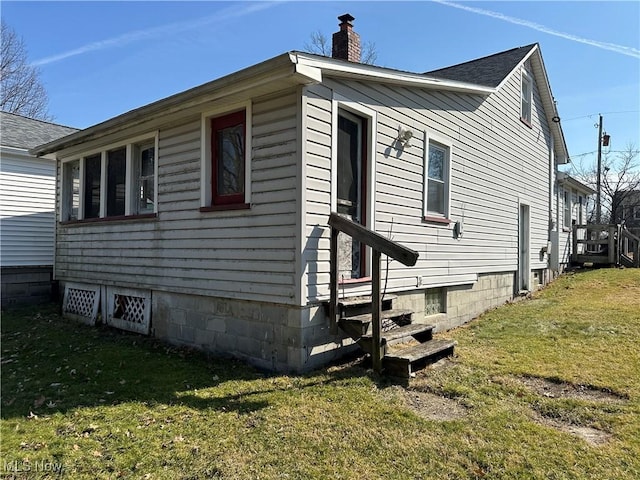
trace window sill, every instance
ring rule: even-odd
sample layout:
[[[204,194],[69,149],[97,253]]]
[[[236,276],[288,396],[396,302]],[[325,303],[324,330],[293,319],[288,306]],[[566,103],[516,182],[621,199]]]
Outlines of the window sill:
[[[521,116],[520,121],[529,128],[531,129],[533,128],[531,122],[522,117]]]
[[[239,204],[229,204],[215,205],[204,207],[200,207],[199,211],[204,213],[205,212],[227,211],[228,210],[247,210],[251,208],[251,204],[247,203],[243,203]]]
[[[425,216],[424,215],[423,220],[428,223],[433,223],[445,225],[448,225],[453,222],[449,219],[444,217],[439,217]]]
[[[359,278],[355,278],[339,280],[338,284],[363,284],[371,282],[372,278],[370,277],[363,277]]]
[[[147,220],[153,220],[157,219],[157,213],[152,214],[130,215],[115,216],[98,218],[94,218],[78,220],[74,220],[62,221],[58,223],[63,226],[74,225],[78,225],[100,223],[121,222],[125,222]]]

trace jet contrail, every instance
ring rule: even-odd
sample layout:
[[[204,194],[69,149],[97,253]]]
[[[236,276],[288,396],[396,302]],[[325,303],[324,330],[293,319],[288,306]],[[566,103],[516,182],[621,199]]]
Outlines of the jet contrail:
[[[231,18],[244,16],[270,7],[278,4],[282,2],[260,2],[244,6],[239,9],[234,6],[223,10],[214,15],[195,20],[190,20],[128,33],[112,38],[90,43],[68,51],[36,60],[30,64],[33,66],[40,66],[54,63],[75,56],[90,52],[119,47],[126,45],[139,40],[157,37],[173,33],[177,33],[183,31],[224,21]]]
[[[479,8],[472,7],[444,0],[431,0],[436,3],[474,13],[498,19],[514,24],[519,25],[552,35],[573,41],[593,46],[636,58],[640,58],[640,50],[634,48],[621,45],[593,40],[558,31],[533,22],[505,15],[501,13]]]

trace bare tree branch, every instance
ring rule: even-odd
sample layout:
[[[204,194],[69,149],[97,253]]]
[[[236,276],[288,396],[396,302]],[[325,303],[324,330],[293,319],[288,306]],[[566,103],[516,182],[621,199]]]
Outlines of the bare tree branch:
[[[48,111],[48,97],[40,78],[40,71],[28,63],[26,50],[23,40],[17,35],[13,29],[2,21],[1,26],[0,53],[0,109],[7,112],[19,114],[27,117],[48,120],[52,119]]]
[[[309,41],[304,43],[304,48],[311,53],[313,53],[325,56],[331,56],[332,48],[326,35],[319,31],[311,33]]]
[[[310,34],[309,41],[305,42],[304,49],[308,52],[328,57],[331,57],[332,53],[332,46],[328,37],[318,30]],[[369,65],[375,64],[378,56],[376,45],[372,42],[367,42],[362,45],[361,52],[361,63]]]
[[[634,206],[628,204],[631,199],[640,206],[640,197],[637,193],[640,189],[640,164],[639,157],[640,151],[632,144],[628,144],[625,149],[614,156],[605,153],[602,158],[601,187],[602,218],[608,219],[610,223],[620,223],[625,217],[624,209]],[[597,186],[597,166],[590,164],[585,165],[583,161],[572,165],[571,175],[595,190]],[[595,205],[588,205],[589,222],[593,222],[595,217]]]

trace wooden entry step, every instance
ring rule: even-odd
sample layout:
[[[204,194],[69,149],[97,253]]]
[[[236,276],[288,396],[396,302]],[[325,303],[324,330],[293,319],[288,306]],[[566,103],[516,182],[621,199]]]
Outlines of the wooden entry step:
[[[453,350],[456,342],[451,340],[437,339],[433,339],[426,342],[404,348],[390,348],[382,358],[383,370],[386,374],[407,378],[412,376],[414,372],[436,361],[453,354]]]

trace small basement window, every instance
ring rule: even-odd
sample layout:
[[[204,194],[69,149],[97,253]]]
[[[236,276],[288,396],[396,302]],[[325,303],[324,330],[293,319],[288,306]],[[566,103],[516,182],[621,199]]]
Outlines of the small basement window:
[[[425,293],[425,314],[426,316],[439,314],[446,313],[446,289],[442,287],[437,288],[427,289]]]

